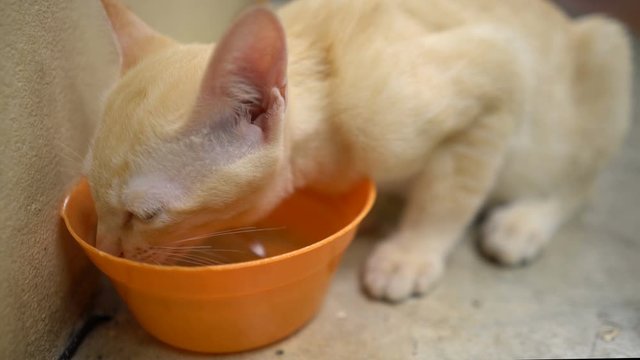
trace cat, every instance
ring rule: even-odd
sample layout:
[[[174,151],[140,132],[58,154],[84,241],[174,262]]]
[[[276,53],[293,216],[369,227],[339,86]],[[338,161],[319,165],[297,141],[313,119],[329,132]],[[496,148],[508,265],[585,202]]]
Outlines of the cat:
[[[481,227],[481,251],[504,265],[516,265],[536,258],[560,226],[583,204],[603,166],[621,143],[629,123],[631,95],[631,46],[624,28],[614,20],[595,15],[572,21],[548,1],[454,0],[298,0],[284,6],[277,14],[261,6],[242,13],[216,45],[180,44],[152,29],[116,0],[102,0],[122,57],[122,76],[106,100],[105,110],[85,165],[98,213],[97,246],[104,251],[139,260],[160,234],[210,229],[219,221],[245,223],[259,219],[297,188],[308,187],[328,192],[341,192],[363,177],[372,177],[382,190],[401,191],[409,199],[397,229],[376,247],[363,269],[363,283],[371,297],[394,302],[425,293],[442,277],[448,253],[482,208],[489,212]]]

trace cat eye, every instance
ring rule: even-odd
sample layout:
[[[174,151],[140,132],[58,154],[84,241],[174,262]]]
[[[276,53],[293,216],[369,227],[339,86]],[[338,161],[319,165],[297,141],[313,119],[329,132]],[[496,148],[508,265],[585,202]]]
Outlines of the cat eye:
[[[161,209],[159,208],[154,208],[156,209],[151,209],[142,211],[136,213],[132,212],[133,216],[139,220],[143,222],[149,222],[155,218],[161,213]]]

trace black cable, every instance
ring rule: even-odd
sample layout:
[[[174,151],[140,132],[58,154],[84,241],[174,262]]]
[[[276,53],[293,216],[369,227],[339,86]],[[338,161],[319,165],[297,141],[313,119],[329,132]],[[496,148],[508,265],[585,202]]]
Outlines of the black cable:
[[[89,333],[93,330],[98,326],[112,319],[112,317],[107,315],[90,315],[79,330],[74,333],[69,340],[62,354],[58,358],[58,360],[70,360],[74,356],[80,345]]]

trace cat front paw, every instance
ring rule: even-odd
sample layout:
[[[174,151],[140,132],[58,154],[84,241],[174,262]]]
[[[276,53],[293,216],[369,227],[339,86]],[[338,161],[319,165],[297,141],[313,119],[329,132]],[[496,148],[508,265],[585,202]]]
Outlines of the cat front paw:
[[[379,244],[367,261],[364,271],[364,286],[369,294],[374,298],[394,302],[400,302],[414,295],[421,295],[429,291],[441,276],[444,269],[444,257],[439,254],[431,253],[419,244],[394,240],[388,240]]]

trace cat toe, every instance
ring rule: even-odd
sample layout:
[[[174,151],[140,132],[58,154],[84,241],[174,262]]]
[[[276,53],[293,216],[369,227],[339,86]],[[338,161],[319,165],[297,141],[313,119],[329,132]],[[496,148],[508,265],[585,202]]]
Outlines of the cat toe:
[[[400,302],[412,296],[425,294],[440,277],[443,271],[443,260],[424,251],[392,241],[387,241],[379,245],[367,262],[364,275],[364,286],[371,297],[392,302]]]

